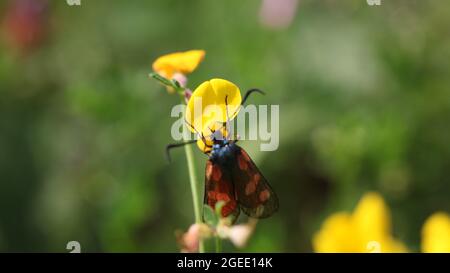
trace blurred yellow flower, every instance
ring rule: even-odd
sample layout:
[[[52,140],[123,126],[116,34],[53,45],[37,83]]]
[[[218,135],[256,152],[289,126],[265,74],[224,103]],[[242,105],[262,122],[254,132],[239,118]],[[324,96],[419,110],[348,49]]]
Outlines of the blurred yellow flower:
[[[242,100],[240,90],[234,83],[221,79],[214,79],[204,82],[194,90],[188,102],[185,115],[188,126],[191,131],[202,135],[204,139],[199,138],[197,142],[200,149],[204,152],[209,152],[210,149],[205,145],[205,141],[208,146],[212,145],[212,137],[213,131],[220,132],[224,138],[227,134],[226,130],[223,125],[228,119],[231,120],[238,114]]]
[[[426,221],[423,226],[422,231],[422,252],[426,253],[441,252],[446,253],[450,253],[450,216],[443,212],[437,212],[430,216]]]
[[[376,193],[372,192],[364,195],[360,201],[352,214],[344,212],[335,213],[326,219],[321,228],[313,237],[313,247],[315,252],[406,252],[407,250],[402,243],[394,239],[391,235],[391,226],[389,210],[381,196]]]
[[[205,55],[205,51],[201,50],[191,50],[183,52],[177,52],[161,56],[155,61],[152,66],[154,71],[160,75],[166,78],[171,79],[178,73],[185,75],[189,74],[195,70],[199,64],[203,59]]]

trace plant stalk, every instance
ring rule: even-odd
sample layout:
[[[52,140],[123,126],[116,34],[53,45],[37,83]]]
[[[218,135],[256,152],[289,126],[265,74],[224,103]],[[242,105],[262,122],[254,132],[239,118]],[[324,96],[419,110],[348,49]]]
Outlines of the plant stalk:
[[[192,145],[184,145],[184,146],[188,168],[190,184],[192,193],[195,221],[198,224],[202,223],[202,206],[201,201],[199,198],[199,191],[200,193],[199,187],[200,185],[197,178],[196,173],[195,163],[192,149]],[[202,239],[200,239],[199,244],[199,253],[204,253],[204,243]],[[184,139],[187,140],[189,139],[189,133],[187,130],[183,130],[184,132]],[[182,96],[182,103],[184,103],[184,96]]]
[[[222,249],[222,242],[220,237],[218,236],[215,237],[216,253],[221,253]]]

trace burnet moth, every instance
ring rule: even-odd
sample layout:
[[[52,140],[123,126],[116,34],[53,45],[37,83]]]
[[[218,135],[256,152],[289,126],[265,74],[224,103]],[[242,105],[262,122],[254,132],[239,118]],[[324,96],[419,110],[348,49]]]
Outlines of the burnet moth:
[[[204,152],[209,158],[206,163],[205,176],[205,182],[204,203],[214,209],[217,202],[222,201],[224,202],[221,213],[223,217],[234,216],[234,222],[239,215],[241,210],[250,217],[259,219],[269,217],[277,211],[279,206],[278,199],[273,189],[252,160],[245,150],[236,144],[237,140],[231,139],[231,133],[224,136],[221,135],[221,129],[212,131],[212,145],[207,145],[206,141],[203,142],[208,149]],[[196,143],[196,140],[181,143],[168,145],[166,149],[168,158],[170,149],[188,144]],[[264,93],[258,89],[249,89],[245,95],[241,105],[245,103],[250,94],[254,92]],[[229,119],[223,126],[228,130]],[[186,121],[187,125],[193,127]],[[225,103],[227,105],[226,96]],[[204,139],[203,135],[199,134]]]

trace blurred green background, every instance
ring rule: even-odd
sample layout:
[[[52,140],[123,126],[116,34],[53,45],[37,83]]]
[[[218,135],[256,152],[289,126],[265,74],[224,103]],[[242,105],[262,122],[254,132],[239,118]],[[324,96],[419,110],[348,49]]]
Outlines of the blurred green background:
[[[231,80],[244,90],[255,86],[267,92],[266,96],[251,96],[250,104],[280,104],[280,147],[274,152],[260,152],[258,142],[245,141],[241,143],[274,187],[280,200],[280,211],[271,218],[261,221],[244,252],[311,252],[311,236],[330,213],[340,210],[351,210],[365,191],[374,190],[382,194],[391,209],[394,235],[414,251],[419,251],[421,227],[426,217],[438,210],[450,211],[450,61],[450,4],[440,0],[414,0],[382,1],[381,6],[369,6],[364,0],[300,0],[295,18],[290,26],[275,29],[261,23],[259,0],[196,1],[168,0],[153,1],[81,0],[81,6],[68,6],[65,1],[20,0],[1,2],[2,33],[0,43],[0,251],[66,252],[67,241],[80,241],[83,252],[174,252],[179,250],[174,236],[175,230],[186,230],[194,220],[185,156],[182,149],[172,153],[173,162],[169,164],[164,155],[165,145],[171,142],[170,129],[175,119],[170,117],[171,107],[178,102],[177,96],[169,96],[161,86],[148,78],[152,61],[161,54],[192,49],[204,49],[207,53],[205,60],[190,77],[189,86],[193,88],[205,80],[215,77]],[[206,157],[195,148],[198,177],[203,180]],[[226,244],[226,251],[236,251],[230,244]]]

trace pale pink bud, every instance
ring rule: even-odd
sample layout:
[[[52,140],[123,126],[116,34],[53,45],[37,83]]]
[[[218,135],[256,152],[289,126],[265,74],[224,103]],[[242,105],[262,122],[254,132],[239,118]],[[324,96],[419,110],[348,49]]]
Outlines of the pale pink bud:
[[[261,24],[269,28],[276,29],[282,29],[286,28],[290,26],[296,14],[298,4],[298,0],[263,0],[263,2],[260,11],[260,20]]]
[[[41,43],[47,34],[49,17],[48,14],[49,9],[47,0],[16,0],[10,2],[9,6],[7,6],[3,22],[6,32],[7,39],[11,42],[11,45],[23,50],[23,52],[36,47]]]
[[[184,92],[185,98],[186,103],[188,103],[189,100],[192,94],[192,90],[191,90],[187,88],[186,88]]]
[[[179,83],[181,87],[186,87],[187,83],[187,78],[184,74],[180,73],[179,74],[178,72],[173,75],[172,79],[175,80]]]
[[[228,231],[228,237],[233,244],[237,247],[240,248],[244,247],[247,243],[250,237],[253,232],[253,226],[246,224],[248,225],[236,225],[231,227]]]
[[[181,252],[186,252],[191,253],[198,252],[199,242],[201,238],[205,238],[209,236],[211,232],[209,227],[207,225],[203,224],[196,224],[198,223],[191,225],[187,232],[181,235],[179,239],[179,243],[181,246]]]

